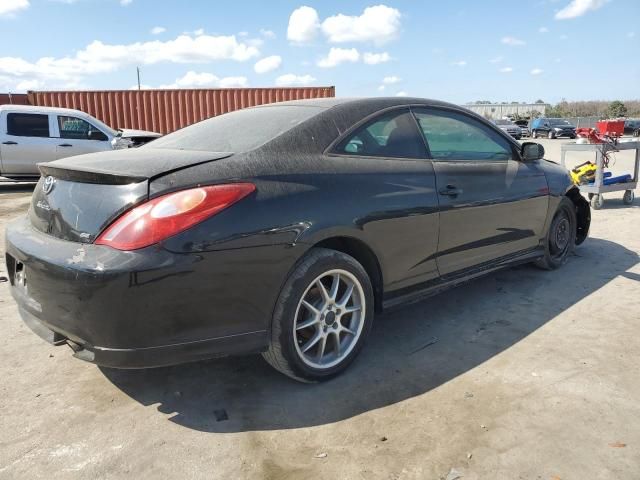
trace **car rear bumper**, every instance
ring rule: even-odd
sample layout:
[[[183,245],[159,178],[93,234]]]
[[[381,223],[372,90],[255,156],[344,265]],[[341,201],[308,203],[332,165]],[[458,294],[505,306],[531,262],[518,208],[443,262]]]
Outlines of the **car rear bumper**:
[[[67,344],[73,348],[77,357],[101,365],[123,368],[138,368],[175,364],[223,355],[250,353],[265,350],[267,343],[267,330],[282,281],[295,260],[290,250],[278,245],[192,254],[171,253],[158,245],[131,252],[123,252],[105,246],[75,243],[58,239],[33,229],[25,217],[11,222],[6,231],[6,259],[12,293],[23,319],[37,334],[53,344]]]

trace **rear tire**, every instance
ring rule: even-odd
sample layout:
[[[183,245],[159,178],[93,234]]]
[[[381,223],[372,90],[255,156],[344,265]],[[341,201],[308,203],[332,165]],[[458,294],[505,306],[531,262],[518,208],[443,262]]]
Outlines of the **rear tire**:
[[[554,132],[550,130],[547,135],[548,137],[548,139],[553,139],[555,138],[555,134]]]
[[[353,257],[337,251],[323,248],[313,248],[302,258],[283,286],[274,311],[269,349],[262,354],[266,361],[279,371],[299,381],[312,382],[327,380],[343,372],[360,352],[371,329],[373,321],[374,300],[371,282],[364,268]]]
[[[569,198],[563,197],[560,202],[551,224],[545,240],[545,255],[534,263],[539,267],[548,270],[554,270],[564,265],[575,247],[577,228],[577,219],[575,206]]]

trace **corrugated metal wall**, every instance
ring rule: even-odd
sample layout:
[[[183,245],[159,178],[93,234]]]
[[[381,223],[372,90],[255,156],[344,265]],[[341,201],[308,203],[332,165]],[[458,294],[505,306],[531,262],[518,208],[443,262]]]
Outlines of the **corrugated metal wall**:
[[[161,90],[93,91],[33,91],[28,93],[29,104],[41,106],[52,106],[77,109],[85,112],[101,120],[113,128],[128,128],[167,133],[208,118],[242,108],[268,103],[292,100],[335,96],[335,87],[271,88],[201,89]]]
[[[27,105],[29,104],[28,100],[28,96],[25,94],[0,93],[0,105],[7,104]]]

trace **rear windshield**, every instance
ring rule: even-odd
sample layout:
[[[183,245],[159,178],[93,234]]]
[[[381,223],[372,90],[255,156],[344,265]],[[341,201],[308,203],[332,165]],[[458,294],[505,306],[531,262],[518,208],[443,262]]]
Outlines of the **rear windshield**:
[[[205,120],[162,137],[142,148],[159,148],[241,153],[257,148],[267,142],[322,111],[320,107],[306,106],[270,106],[235,111]]]

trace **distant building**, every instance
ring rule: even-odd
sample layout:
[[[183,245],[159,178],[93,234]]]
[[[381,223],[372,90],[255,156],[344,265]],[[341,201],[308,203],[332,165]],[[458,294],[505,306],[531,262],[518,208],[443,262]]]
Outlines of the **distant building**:
[[[507,117],[529,117],[544,116],[546,112],[547,108],[551,108],[549,104],[541,103],[533,103],[529,104],[521,103],[500,103],[482,104],[470,103],[462,106],[488,119],[501,119]]]

